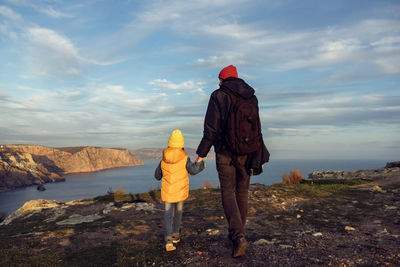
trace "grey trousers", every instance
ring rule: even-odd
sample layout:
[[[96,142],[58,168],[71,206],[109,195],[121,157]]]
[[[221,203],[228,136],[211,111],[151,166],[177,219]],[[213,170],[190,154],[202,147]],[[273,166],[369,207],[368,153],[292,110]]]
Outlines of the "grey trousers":
[[[170,236],[175,233],[179,233],[182,218],[183,210],[183,201],[181,202],[175,203],[171,203],[165,202],[164,224],[165,236],[166,237]]]

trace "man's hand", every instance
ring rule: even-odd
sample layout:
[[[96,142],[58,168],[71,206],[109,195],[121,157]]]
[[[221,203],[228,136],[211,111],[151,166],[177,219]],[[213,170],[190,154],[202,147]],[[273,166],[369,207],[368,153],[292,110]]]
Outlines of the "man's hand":
[[[198,156],[195,162],[198,163],[202,161],[203,161],[203,159],[205,158],[201,157]]]

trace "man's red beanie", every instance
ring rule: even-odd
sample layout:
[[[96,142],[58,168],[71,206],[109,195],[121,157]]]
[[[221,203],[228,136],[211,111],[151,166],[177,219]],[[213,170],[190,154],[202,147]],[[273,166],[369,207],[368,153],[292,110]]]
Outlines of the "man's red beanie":
[[[223,80],[229,77],[233,77],[238,78],[238,76],[237,71],[235,66],[231,65],[229,65],[221,70],[219,74],[219,78]]]

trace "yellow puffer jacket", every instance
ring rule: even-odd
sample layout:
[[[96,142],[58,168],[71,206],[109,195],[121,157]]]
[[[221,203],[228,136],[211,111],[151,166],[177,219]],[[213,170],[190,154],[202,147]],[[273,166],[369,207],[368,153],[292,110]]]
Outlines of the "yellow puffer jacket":
[[[164,149],[163,154],[163,158],[161,162],[162,177],[161,190],[161,195],[162,201],[173,203],[179,202],[183,201],[188,198],[189,194],[189,181],[188,172],[186,168],[187,161],[188,157],[185,151],[180,148],[169,148]]]

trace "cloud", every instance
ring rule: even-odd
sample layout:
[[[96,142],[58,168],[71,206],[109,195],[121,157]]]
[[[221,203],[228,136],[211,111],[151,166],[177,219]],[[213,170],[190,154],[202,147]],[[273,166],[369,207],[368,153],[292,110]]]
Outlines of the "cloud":
[[[272,128],[287,128],[311,126],[329,126],[340,127],[358,125],[368,125],[372,124],[379,125],[396,125],[400,123],[400,106],[398,101],[398,97],[394,96],[392,101],[389,96],[366,95],[362,97],[335,97],[331,99],[325,99],[306,101],[293,105],[288,105],[277,110],[262,111],[260,115],[263,125],[267,125]]]
[[[219,67],[227,65],[232,63],[233,62],[237,65],[245,64],[247,63],[245,54],[244,53],[236,52],[231,52],[231,53],[224,55],[214,55],[207,58],[199,58],[197,59],[197,63],[203,66],[212,67]]]
[[[196,82],[191,80],[185,81],[181,83],[174,83],[165,79],[156,79],[148,83],[153,86],[154,86],[154,89],[162,91],[171,91],[188,92],[192,93],[195,92],[204,93],[204,92],[203,88],[204,84],[203,82]]]
[[[69,38],[53,30],[45,28],[36,27],[34,28],[28,28],[26,36],[29,43],[28,47],[29,51],[28,61],[30,64],[31,68],[36,75],[66,78],[76,77],[81,75],[90,67],[94,65],[101,65],[101,66],[113,64],[109,62],[101,62],[81,56],[77,47]]]
[[[39,1],[19,0],[8,0],[8,2],[16,6],[21,6],[31,8],[36,11],[45,14],[50,17],[53,18],[59,19],[60,18],[73,18],[74,16],[62,12],[58,10],[54,9],[54,7],[49,5],[44,1]],[[56,1],[53,2],[56,4]]]
[[[232,60],[239,60],[241,65],[250,64],[254,65],[261,64],[267,69],[274,71],[287,71],[296,69],[329,70],[337,73],[336,67],[340,64],[352,64],[357,67],[361,64],[368,67],[366,72],[392,75],[400,73],[400,43],[398,37],[400,33],[400,20],[382,19],[367,19],[342,27],[337,26],[324,28],[318,28],[311,30],[279,31],[270,26],[266,27],[260,24],[239,24],[235,22],[213,23],[207,22],[201,27],[193,29],[206,38],[217,38],[213,50],[203,52],[211,54],[207,57],[201,57],[196,60],[196,64],[219,64]],[[225,58],[228,60],[220,60]],[[358,69],[354,67],[350,69]]]
[[[55,31],[44,28],[29,28],[27,31],[27,36],[30,46],[30,55],[29,59],[31,67],[36,74],[43,76],[51,76],[72,77],[80,75],[84,66],[84,62],[78,53],[78,50],[72,42],[66,37],[61,35]]]
[[[118,107],[127,109],[132,110],[141,109],[144,107],[148,107],[150,104],[160,102],[164,97],[163,95],[157,94],[139,93],[126,90],[124,86],[120,85],[106,85],[106,86],[94,89],[94,93],[93,94],[88,101],[102,106],[114,107]]]
[[[269,136],[273,135],[284,136],[306,136],[325,135],[329,135],[333,132],[329,129],[323,128],[316,128],[318,129],[310,128],[305,129],[293,128],[267,128],[266,132]]]
[[[75,17],[69,14],[64,13],[54,9],[54,8],[50,6],[44,9],[40,8],[37,9],[37,11],[38,11],[48,15],[49,16],[55,18],[71,18]]]
[[[20,20],[21,18],[21,16],[10,8],[5,6],[0,5],[0,15],[1,15],[5,17],[9,18],[13,20]]]
[[[0,101],[2,101],[6,100],[9,96],[0,92]]]

